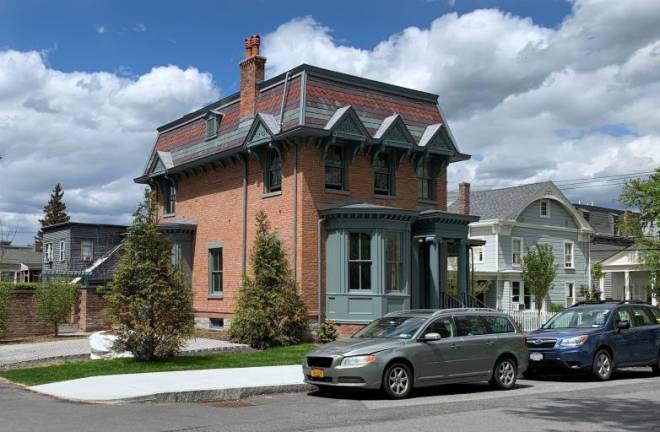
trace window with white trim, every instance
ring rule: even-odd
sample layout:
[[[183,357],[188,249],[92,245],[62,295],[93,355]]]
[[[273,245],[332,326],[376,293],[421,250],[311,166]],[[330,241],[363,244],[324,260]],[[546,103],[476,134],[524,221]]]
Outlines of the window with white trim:
[[[93,259],[93,240],[89,239],[85,239],[81,240],[81,260],[84,261],[92,261]]]
[[[575,304],[575,283],[573,282],[566,282],[566,300],[565,304],[567,307],[572,305]]]
[[[371,290],[371,269],[372,265],[371,256],[371,236],[366,233],[355,232],[349,234],[349,290]]]
[[[540,200],[540,217],[545,218],[550,218],[550,204],[549,200]]]
[[[522,262],[523,240],[521,238],[514,237],[512,240],[512,266],[520,266]]]
[[[53,259],[53,247],[52,243],[46,243],[44,246],[44,250],[45,252],[44,257],[46,262],[51,262]]]
[[[66,242],[65,240],[61,240],[59,243],[59,261],[61,261],[61,262],[66,260]]]
[[[564,245],[564,262],[565,268],[569,269],[573,269],[574,267],[574,243],[572,242],[565,242]]]

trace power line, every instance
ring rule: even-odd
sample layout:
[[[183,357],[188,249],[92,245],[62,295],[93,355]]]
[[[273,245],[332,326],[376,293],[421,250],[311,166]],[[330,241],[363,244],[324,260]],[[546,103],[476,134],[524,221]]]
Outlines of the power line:
[[[604,176],[588,177],[576,178],[572,179],[554,180],[555,183],[565,182],[570,181],[591,180],[607,178],[616,177],[623,177],[640,176],[649,175],[654,173],[654,171],[647,171],[645,172],[625,173],[621,174]]]

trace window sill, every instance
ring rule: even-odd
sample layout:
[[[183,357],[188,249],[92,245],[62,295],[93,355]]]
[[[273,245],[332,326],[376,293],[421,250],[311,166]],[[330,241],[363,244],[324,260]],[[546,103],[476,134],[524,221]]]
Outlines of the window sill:
[[[350,195],[350,191],[346,190],[342,190],[332,189],[324,188],[325,193],[339,194],[342,195]]]
[[[274,192],[266,192],[262,193],[262,198],[268,198],[282,195],[282,191],[276,191]]]
[[[164,213],[162,217],[165,218],[171,218],[175,217],[175,213]]]
[[[437,201],[436,200],[424,199],[418,198],[418,201],[423,204],[436,205],[437,205]]]
[[[376,199],[393,200],[397,198],[396,195],[385,195],[373,194],[373,197]]]
[[[206,135],[205,141],[209,141],[214,139],[217,138],[218,134],[213,134],[215,135],[207,136]]]
[[[214,300],[223,299],[224,296],[223,293],[219,293],[221,294],[209,294],[208,296],[208,300]]]

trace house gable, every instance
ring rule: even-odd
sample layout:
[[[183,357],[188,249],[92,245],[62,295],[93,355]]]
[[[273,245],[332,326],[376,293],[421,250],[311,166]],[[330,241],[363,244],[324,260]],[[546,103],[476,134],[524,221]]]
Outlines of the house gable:
[[[324,129],[329,132],[334,137],[364,142],[368,140],[370,135],[352,106],[348,105],[338,109],[335,112],[325,125]]]

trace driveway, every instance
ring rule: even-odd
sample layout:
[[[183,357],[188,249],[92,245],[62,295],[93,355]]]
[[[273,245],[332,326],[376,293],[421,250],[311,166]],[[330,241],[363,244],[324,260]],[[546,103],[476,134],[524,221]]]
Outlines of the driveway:
[[[43,342],[12,344],[0,344],[0,368],[4,368],[20,364],[58,359],[75,358],[85,358],[90,356],[90,346],[87,338],[77,338],[75,339],[64,339],[53,341]],[[203,338],[192,338],[182,350],[189,353],[198,352],[231,351],[238,351],[248,349],[247,346],[219,340]]]

